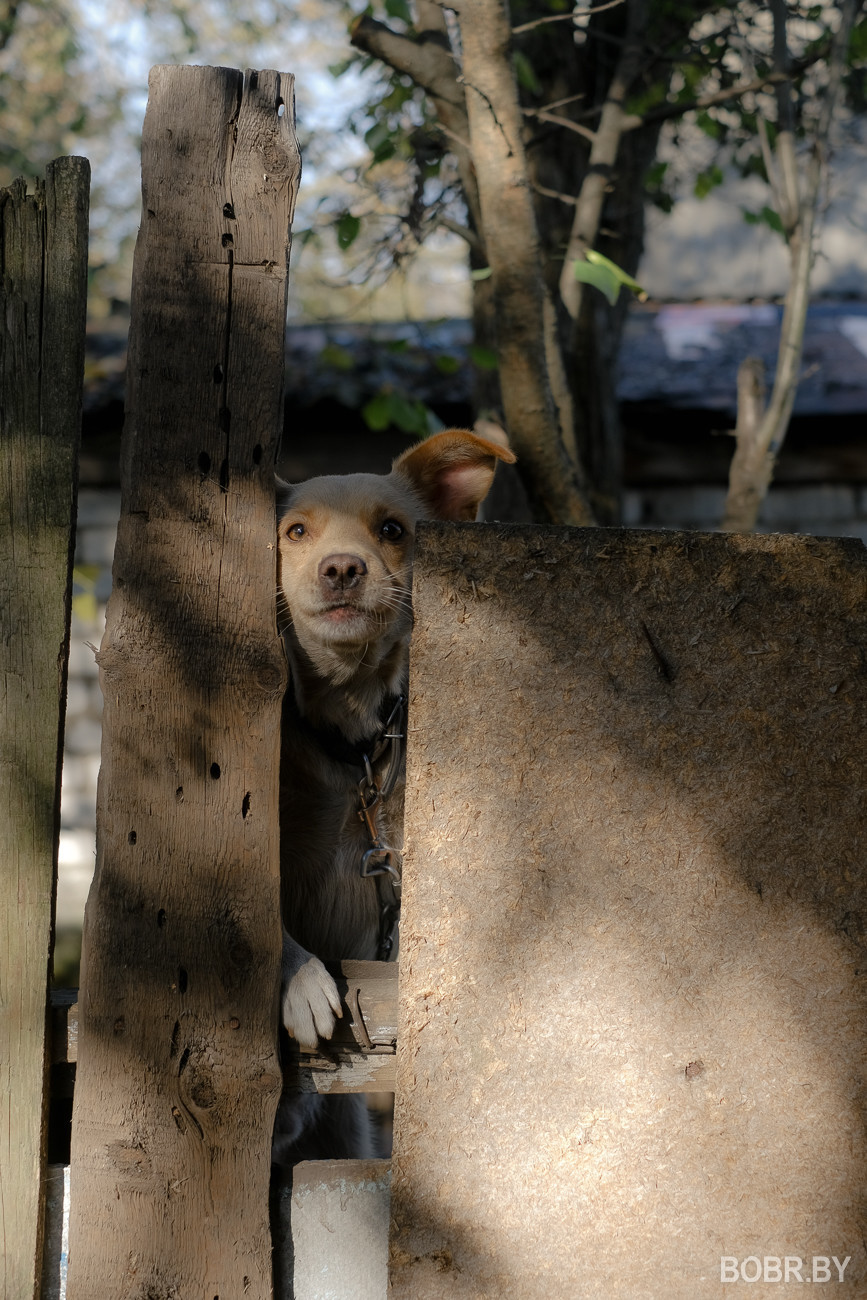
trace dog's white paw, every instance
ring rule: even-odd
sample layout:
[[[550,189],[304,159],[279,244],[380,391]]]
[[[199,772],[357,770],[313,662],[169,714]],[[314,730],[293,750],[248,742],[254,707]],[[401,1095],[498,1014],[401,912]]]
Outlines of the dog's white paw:
[[[282,997],[283,1022],[289,1034],[296,1039],[303,1050],[314,1051],[320,1038],[331,1039],[336,1019],[342,1016],[341,1000],[335,982],[318,957],[310,956],[291,976],[284,985]]]

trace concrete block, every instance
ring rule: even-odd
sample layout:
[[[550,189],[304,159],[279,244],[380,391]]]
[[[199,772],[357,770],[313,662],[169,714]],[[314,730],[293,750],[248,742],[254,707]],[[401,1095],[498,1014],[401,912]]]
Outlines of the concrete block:
[[[46,1170],[45,1181],[45,1231],[43,1249],[41,1300],[65,1300],[68,1251],[69,1198],[70,1176],[69,1166],[49,1165]]]
[[[390,1168],[388,1160],[304,1162],[294,1169],[291,1197],[291,1219],[294,1248],[295,1300],[385,1300],[387,1283],[387,1249],[390,1185]]]
[[[775,1279],[775,1260],[800,1261],[788,1284],[754,1287],[756,1295],[801,1295],[800,1281],[822,1281],[825,1257],[839,1297],[867,1295],[865,1184],[867,893],[864,808],[867,563],[857,542],[618,530],[425,525],[420,534],[415,575],[398,1061],[390,1252],[390,1300],[573,1300],[701,1300],[729,1295],[732,1258],[738,1280]]]

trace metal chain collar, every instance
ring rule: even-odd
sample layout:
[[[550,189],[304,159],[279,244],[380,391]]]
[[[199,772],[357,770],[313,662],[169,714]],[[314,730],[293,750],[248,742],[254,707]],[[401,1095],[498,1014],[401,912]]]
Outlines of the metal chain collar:
[[[370,846],[363,854],[360,875],[365,878],[375,878],[380,911],[380,923],[377,960],[387,961],[393,948],[395,932],[399,918],[401,901],[401,854],[381,840],[377,825],[378,809],[391,793],[400,773],[405,739],[405,698],[400,696],[386,721],[382,732],[368,754],[362,754],[364,771],[358,786],[358,815],[366,829]],[[387,753],[388,757],[382,776],[377,779],[373,766]]]

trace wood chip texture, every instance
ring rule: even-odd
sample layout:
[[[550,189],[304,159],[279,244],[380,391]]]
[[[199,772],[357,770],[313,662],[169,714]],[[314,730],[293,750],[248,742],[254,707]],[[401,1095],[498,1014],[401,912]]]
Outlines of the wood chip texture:
[[[428,525],[419,543],[415,588],[396,1126],[390,1252],[392,1300],[583,1297],[684,1300],[732,1293],[721,1277],[720,1257],[801,1257],[851,1257],[836,1295],[865,1295],[865,1046],[864,683],[865,552],[855,541],[472,525]],[[755,1287],[751,1294],[794,1294],[793,1283]]]

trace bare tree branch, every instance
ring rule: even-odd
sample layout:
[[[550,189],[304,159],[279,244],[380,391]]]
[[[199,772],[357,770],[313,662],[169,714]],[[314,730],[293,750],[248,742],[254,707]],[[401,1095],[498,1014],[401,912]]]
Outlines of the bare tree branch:
[[[350,39],[354,46],[377,58],[399,73],[407,75],[434,98],[449,104],[455,110],[465,114],[464,94],[457,84],[454,60],[445,37],[428,27],[417,40],[396,31],[363,13],[350,26]]]
[[[607,2],[587,9],[575,10],[562,14],[545,17],[527,22],[512,28],[513,36],[536,28],[544,24],[565,21],[575,22],[576,17],[586,17],[621,6],[627,0],[607,0]]]
[[[783,78],[776,86],[777,114],[777,133],[775,153],[778,167],[780,206],[778,210],[787,239],[798,224],[801,214],[798,168],[796,149],[796,128],[787,34],[787,0],[770,0],[773,19],[773,43],[774,73]]]
[[[770,399],[754,437],[739,439],[730,469],[729,486],[722,525],[725,531],[753,531],[788,429],[799,380],[813,256],[813,240],[821,187],[827,164],[827,140],[845,68],[847,50],[858,0],[843,0],[839,27],[832,44],[828,84],[822,97],[820,115],[813,132],[803,189],[793,223],[787,233],[790,258],[790,282],[784,307],[776,373]],[[790,196],[799,192],[798,175],[782,181]],[[785,23],[785,7],[775,0],[775,23]],[[777,137],[778,157],[781,137],[785,136],[790,123],[788,117]],[[775,56],[783,58],[784,45],[775,36]],[[783,141],[784,153],[789,147],[788,141]]]
[[[583,91],[563,98],[541,106],[541,111],[552,111],[586,97]]]
[[[583,285],[574,277],[573,262],[582,258],[595,242],[598,232],[605,194],[616,159],[623,131],[625,101],[645,61],[644,38],[647,17],[645,0],[634,0],[630,6],[626,40],[611,81],[591,150],[585,177],[579,194],[560,279],[560,292],[563,303],[573,320],[577,320],[580,313]]]
[[[0,7],[0,52],[6,48],[14,34],[18,14],[19,4],[18,0],[7,0]]]
[[[564,193],[545,186],[533,180],[532,185],[534,190],[542,196],[554,199],[571,206],[577,206],[578,200],[575,196]]]
[[[788,82],[807,71],[827,53],[827,46],[813,52],[810,57],[793,64],[789,73],[774,69],[763,76],[740,82],[689,101],[680,101],[663,104],[651,109],[642,115],[635,114],[624,117],[623,132],[637,129],[645,125],[681,117],[687,113],[711,107]]]
[[[779,205],[782,200],[782,193],[780,180],[777,171],[776,161],[770,141],[766,120],[762,112],[757,112],[756,124],[762,158],[769,186],[771,190],[775,208],[779,211]]]
[[[572,131],[593,142],[596,138],[596,132],[573,120],[543,109],[535,109],[524,107],[522,111],[525,116],[533,117],[545,122],[553,124]]]
[[[350,28],[350,39],[354,46],[379,59],[395,71],[408,76],[430,95],[442,129],[453,144],[461,183],[470,214],[470,219],[480,241],[482,228],[479,208],[478,191],[469,144],[469,131],[464,89],[458,82],[459,71],[449,45],[447,29],[440,5],[433,0],[420,0],[419,15],[422,25],[418,40],[396,33],[386,25],[362,13]]]
[[[433,221],[432,225],[446,230],[458,236],[462,239],[481,256],[484,251],[484,246],[477,234],[466,226],[440,213]]]

